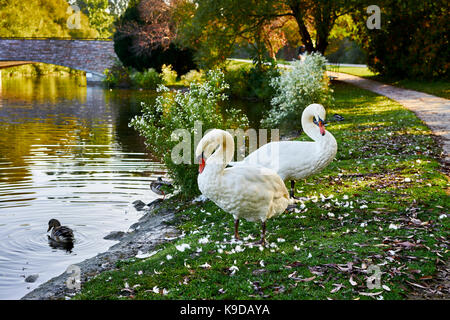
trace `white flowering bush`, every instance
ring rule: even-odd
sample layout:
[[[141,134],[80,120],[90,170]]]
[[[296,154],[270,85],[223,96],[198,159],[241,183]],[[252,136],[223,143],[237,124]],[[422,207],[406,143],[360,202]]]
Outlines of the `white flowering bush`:
[[[329,104],[332,98],[331,95],[332,90],[328,86],[328,78],[326,75],[326,59],[319,53],[306,54],[304,61],[297,60],[292,63],[292,69],[284,72],[279,76],[272,79],[270,84],[275,90],[275,94],[271,101],[272,108],[267,115],[262,121],[263,126],[268,127],[299,127],[302,113],[306,106],[313,103],[319,103],[325,105]]]
[[[160,84],[157,90],[160,94],[153,105],[142,103],[142,115],[134,117],[130,123],[145,139],[147,145],[151,152],[163,161],[173,182],[185,197],[189,198],[199,194],[197,183],[198,165],[194,164],[194,143],[195,123],[199,120],[202,124],[202,132],[213,128],[226,129],[244,128],[248,126],[248,118],[238,110],[233,109],[222,114],[221,102],[229,97],[223,92],[229,87],[224,80],[224,74],[220,71],[214,70],[207,73],[204,83],[194,82],[190,84],[190,88],[187,92],[173,91]],[[189,132],[191,141],[190,163],[175,163],[172,158],[172,150],[181,140],[172,138],[174,133],[177,129],[184,129]]]

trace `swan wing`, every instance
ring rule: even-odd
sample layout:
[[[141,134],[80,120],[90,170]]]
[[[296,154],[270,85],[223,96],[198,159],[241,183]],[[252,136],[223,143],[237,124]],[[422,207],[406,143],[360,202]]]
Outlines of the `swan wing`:
[[[314,157],[317,153],[317,144],[313,142],[301,141],[282,141],[278,142],[272,142],[264,145],[247,156],[243,161],[229,163],[233,166],[242,166],[251,165],[262,166],[273,170],[284,180],[291,178],[298,179],[308,175],[315,165],[315,161]]]
[[[230,198],[227,199],[228,207],[233,207],[238,210],[238,217],[242,217],[251,221],[260,220],[264,221],[269,218],[283,212],[287,207],[289,200],[289,196],[288,191],[284,183],[281,179],[273,170],[262,167],[246,166],[242,165],[237,167],[229,168],[225,169],[221,181],[223,193],[227,193]]]

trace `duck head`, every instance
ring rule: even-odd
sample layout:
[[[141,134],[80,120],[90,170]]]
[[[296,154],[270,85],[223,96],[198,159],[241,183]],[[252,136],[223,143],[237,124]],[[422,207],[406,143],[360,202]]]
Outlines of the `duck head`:
[[[61,226],[60,222],[59,221],[55,219],[51,219],[48,223],[49,226],[47,232],[51,230],[53,228],[55,228]]]

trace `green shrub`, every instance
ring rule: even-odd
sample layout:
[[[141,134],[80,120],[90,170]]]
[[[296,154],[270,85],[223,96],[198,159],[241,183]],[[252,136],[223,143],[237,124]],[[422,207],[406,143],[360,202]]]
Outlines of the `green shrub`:
[[[244,66],[239,68],[235,68],[226,71],[225,76],[226,82],[230,84],[230,88],[228,90],[229,94],[234,97],[246,97],[249,95],[248,90],[248,83],[247,74],[248,70]]]
[[[215,70],[207,73],[205,82],[201,83],[194,82],[190,83],[190,90],[186,92],[176,91],[170,91],[167,87],[160,85],[157,90],[160,94],[153,105],[142,103],[142,115],[134,117],[130,124],[145,138],[147,146],[151,149],[153,154],[160,158],[166,166],[169,175],[184,197],[189,198],[199,194],[197,183],[198,165],[194,163],[194,138],[195,130],[194,126],[197,121],[201,121],[203,133],[208,129],[217,128],[224,129],[248,126],[248,118],[238,110],[231,110],[224,116],[221,111],[220,103],[228,98],[224,92],[228,87],[224,80],[224,76],[222,72]],[[175,135],[176,129],[186,129],[190,136],[191,148],[189,156],[190,163],[176,164],[172,158],[172,152],[174,148],[180,141]]]
[[[263,64],[249,68],[245,67],[235,68],[227,71],[226,76],[226,80],[230,85],[230,89],[229,91],[232,96],[243,98],[263,100],[270,100],[275,91],[270,85],[271,79],[280,75],[279,70],[275,62],[268,64]]]
[[[130,87],[132,84],[131,74],[132,72],[130,68],[123,66],[120,62],[116,62],[110,69],[106,69],[104,73],[106,77],[103,81],[108,87]]]
[[[270,85],[277,91],[271,101],[272,108],[267,115],[262,121],[263,126],[270,127],[296,127],[300,126],[302,112],[307,105],[314,103],[318,103],[326,105],[331,101],[331,90],[328,86],[328,78],[325,73],[326,69],[326,59],[319,52],[307,55],[304,61],[297,60],[292,63],[292,69],[284,72],[279,76],[272,79]]]
[[[178,76],[176,71],[174,71],[171,65],[165,65],[165,63],[162,67],[161,76],[163,81],[165,85],[172,85],[176,83],[177,77]]]
[[[203,72],[203,71],[194,70],[190,70],[189,72],[184,75],[181,76],[182,83],[185,85],[188,85],[193,82],[201,82],[203,81],[205,76]]]
[[[155,69],[151,68],[149,68],[149,69],[142,72],[134,71],[131,75],[133,86],[140,88],[147,89],[156,89],[157,86],[163,82],[162,77],[157,73]]]

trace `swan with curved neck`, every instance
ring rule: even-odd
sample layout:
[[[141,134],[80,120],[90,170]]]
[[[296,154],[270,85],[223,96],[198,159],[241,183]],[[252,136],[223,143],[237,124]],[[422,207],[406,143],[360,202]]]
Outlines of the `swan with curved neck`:
[[[266,220],[283,212],[288,206],[289,196],[285,185],[281,178],[272,169],[251,165],[244,165],[226,168],[227,164],[232,160],[234,153],[234,141],[230,133],[218,129],[214,129],[206,134],[200,141],[196,149],[196,155],[199,159],[199,166],[198,185],[201,192],[223,210],[233,215],[235,222],[235,238],[239,239],[238,229],[239,219],[243,218],[249,221],[262,221],[262,230],[260,243],[265,243]]]
[[[336,140],[331,133],[325,130],[324,123],[326,112],[323,106],[319,104],[311,104],[303,110],[301,122],[304,132],[314,141],[310,142],[306,141],[282,141],[272,142],[264,145],[247,156],[243,161],[233,163],[234,166],[247,165],[259,165],[274,170],[284,180],[291,180],[291,187],[290,196],[294,198],[294,193],[295,181],[316,174],[326,167],[334,158],[337,152],[337,144]]]

